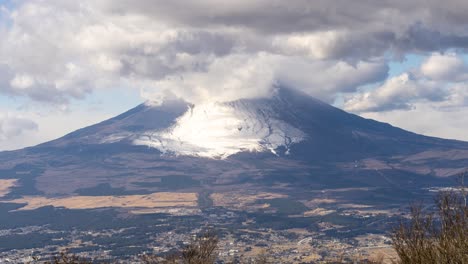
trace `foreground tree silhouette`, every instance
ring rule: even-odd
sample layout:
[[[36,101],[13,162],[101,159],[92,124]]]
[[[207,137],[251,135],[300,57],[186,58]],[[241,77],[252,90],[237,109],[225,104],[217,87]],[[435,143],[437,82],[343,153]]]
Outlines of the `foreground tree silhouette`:
[[[54,256],[52,260],[43,262],[41,263],[46,264],[92,264],[93,262],[83,258],[81,258],[75,255],[69,254],[66,252],[61,252],[58,256]],[[30,264],[35,263],[39,263],[38,259],[35,257],[33,257],[33,261],[27,263]]]
[[[204,235],[199,236],[180,252],[170,256],[163,258],[157,256],[151,255],[146,255],[142,258],[144,263],[149,264],[211,264],[215,263],[217,257],[218,237],[211,231],[203,234]]]
[[[420,206],[412,206],[411,210],[410,219],[406,222],[402,221],[398,227],[394,230],[392,237],[394,247],[400,259],[398,262],[402,264],[429,264],[434,263],[461,264],[468,263],[468,209],[465,202],[466,198],[464,188],[462,192],[448,192],[440,193],[436,200],[436,213],[425,213]]]

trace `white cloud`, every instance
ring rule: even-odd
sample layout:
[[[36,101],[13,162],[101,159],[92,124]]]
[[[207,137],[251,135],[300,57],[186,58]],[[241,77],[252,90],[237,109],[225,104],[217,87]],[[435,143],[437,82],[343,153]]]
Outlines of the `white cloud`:
[[[17,74],[10,82],[11,87],[15,89],[26,89],[34,85],[35,83],[35,81],[31,76],[27,75],[19,75]]]
[[[382,112],[373,112],[363,113],[362,116],[393,124],[410,131],[429,136],[468,141],[468,135],[466,132],[468,128],[468,107],[460,107],[452,109],[449,111],[443,111],[428,104],[424,103],[415,103],[412,109],[408,110],[398,110]]]
[[[275,71],[274,66],[277,58],[263,54],[259,54],[255,56],[249,55],[234,55],[216,59],[208,66],[207,71],[176,75],[172,75],[162,80],[156,81],[152,91],[155,93],[148,93],[150,99],[163,91],[169,91],[180,97],[184,98],[192,102],[197,102],[216,101],[221,102],[246,98],[252,98],[265,97],[271,94],[275,81]]]
[[[454,108],[468,106],[468,83],[464,82],[465,83],[457,83],[449,87],[449,95],[446,101],[441,104],[441,107],[447,109],[451,109],[453,110]]]
[[[161,98],[168,92],[192,102],[202,102],[213,101],[222,102],[248,98],[256,98],[267,97],[273,94],[277,86],[293,87],[326,101],[333,102],[338,92],[354,92],[359,86],[380,81],[386,78],[388,70],[386,63],[382,60],[373,62],[367,62],[361,61],[354,65],[341,61],[323,61],[263,53],[256,54],[242,54],[230,55],[219,58],[214,58],[204,71],[170,75],[166,78],[147,85],[144,94],[147,99]]]
[[[418,68],[389,79],[376,88],[360,92],[350,96],[343,106],[346,110],[360,113],[363,117],[371,118],[390,123],[411,131],[427,135],[468,141],[468,137],[466,133],[468,121],[468,79],[466,75],[466,64],[460,56],[454,53],[443,54],[435,53],[427,57]]]
[[[18,116],[12,116],[8,114],[0,116],[0,140],[8,140],[14,137],[22,136],[22,134],[28,131],[34,131],[38,129],[38,125],[34,121]]]
[[[370,91],[356,94],[351,96],[346,102],[344,106],[346,110],[354,112],[371,112],[386,111],[398,109],[410,109],[413,107],[412,103],[416,100],[441,101],[445,99],[448,94],[446,90],[439,87],[438,84],[433,82],[414,79],[412,75],[408,73],[404,73],[400,75],[389,79],[382,85]]]
[[[462,58],[452,53],[447,54],[431,54],[418,68],[389,79],[385,81],[382,85],[370,90],[357,93],[348,97],[344,105],[346,110],[360,113],[365,112],[378,112],[414,108],[415,103],[430,103],[434,109],[445,109],[464,106],[468,106],[468,76],[466,72],[467,68]]]
[[[273,39],[272,46],[278,48],[282,51],[287,54],[296,54],[300,55],[304,54],[312,58],[323,59],[330,57],[330,55],[336,51],[338,43],[342,41],[346,38],[346,34],[344,32],[336,31],[326,31],[322,32],[318,32],[306,34],[289,34],[277,36]]]
[[[461,81],[468,80],[468,68],[465,64],[462,58],[453,53],[443,54],[438,53],[434,53],[429,57],[426,60],[421,66],[420,71],[424,76],[433,80],[442,81],[457,82]]]
[[[335,61],[331,60],[325,61],[321,61],[309,60],[295,57],[294,59],[288,58],[279,63],[278,80],[280,84],[299,89],[313,96],[329,102],[333,102],[339,93],[350,93],[355,92],[358,87],[371,83],[382,81],[387,77],[388,67],[384,60],[370,61],[359,61],[355,65],[342,61]]]
[[[7,150],[11,150],[30,146],[58,138],[73,131],[91,124],[99,122],[111,117],[118,113],[111,113],[107,111],[103,112],[97,112],[92,109],[78,109],[74,111],[65,111],[49,110],[43,109],[40,111],[29,109],[11,110],[0,107],[0,151]]]

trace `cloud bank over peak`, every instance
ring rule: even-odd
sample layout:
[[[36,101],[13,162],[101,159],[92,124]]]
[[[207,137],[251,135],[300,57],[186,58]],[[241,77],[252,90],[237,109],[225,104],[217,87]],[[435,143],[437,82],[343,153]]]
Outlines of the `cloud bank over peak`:
[[[321,0],[312,2],[303,0],[288,1],[244,0],[220,4],[211,0],[188,1],[107,0],[68,2],[52,0],[48,1],[22,1],[12,8],[2,7],[0,35],[3,41],[0,45],[0,92],[47,103],[66,104],[71,100],[82,99],[100,89],[109,89],[113,87],[131,86],[142,90],[143,95],[158,98],[169,91],[188,100],[226,100],[270,95],[271,84],[297,84],[308,93],[330,102],[337,98],[337,93],[353,93],[360,86],[382,81],[387,77],[384,58],[391,56],[398,58],[412,52],[436,52],[448,49],[465,49],[468,45],[468,30],[461,25],[468,22],[465,16],[468,6],[464,1],[449,1],[442,6],[436,1],[361,1]],[[434,67],[426,66],[421,71],[435,78],[452,78]],[[305,68],[293,72],[286,65]],[[324,76],[334,76],[326,81]]]
[[[271,97],[279,86],[292,87],[321,98],[329,102],[333,102],[337,93],[342,92],[353,92],[361,85],[383,80],[387,77],[388,67],[383,60],[368,62],[361,61],[354,65],[344,61],[330,60],[325,61],[265,53],[261,52],[254,54],[234,54],[214,59],[206,70],[184,74],[178,73],[168,76],[164,79],[156,81],[154,86],[151,86],[143,91],[143,95],[149,100],[157,98],[161,90],[169,91],[173,94],[192,102],[204,102],[213,101],[222,102],[248,98]]]

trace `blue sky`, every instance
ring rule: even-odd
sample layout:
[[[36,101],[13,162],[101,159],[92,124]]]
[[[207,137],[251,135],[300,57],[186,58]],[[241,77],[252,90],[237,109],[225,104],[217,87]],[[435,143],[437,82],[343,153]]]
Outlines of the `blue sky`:
[[[221,5],[215,0],[185,1],[142,0],[134,2],[123,0],[43,1],[23,0],[19,1],[1,1],[0,28],[0,150],[19,148],[40,143],[121,113],[147,100],[159,102],[168,96],[176,96],[195,104],[206,101],[226,101],[247,98],[271,96],[273,84],[280,83],[294,87],[320,99],[354,113],[428,135],[468,140],[463,132],[468,126],[468,91],[467,20],[468,2],[453,0],[442,4],[420,0],[392,2],[391,11],[379,2],[355,1],[348,7],[336,0],[311,2],[304,1],[272,3],[266,0],[228,2]]]
[[[394,60],[389,62],[389,77],[393,77],[401,74],[410,70],[410,69],[414,69],[421,65],[424,60],[426,56],[422,55],[411,54],[407,54],[403,60]]]

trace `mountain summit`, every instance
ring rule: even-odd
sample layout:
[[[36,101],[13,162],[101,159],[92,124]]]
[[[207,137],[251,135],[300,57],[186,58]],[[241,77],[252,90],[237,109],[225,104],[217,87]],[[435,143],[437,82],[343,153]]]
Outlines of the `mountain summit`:
[[[288,152],[291,145],[304,140],[306,136],[304,132],[288,123],[287,120],[282,120],[277,107],[285,102],[273,99],[269,101],[253,100],[242,100],[226,103],[209,103],[191,106],[168,127],[161,129],[148,130],[138,134],[133,142],[134,144],[154,147],[167,154],[186,155],[215,158],[226,158],[231,155],[245,151],[250,152],[255,151],[259,152],[269,151],[275,154],[278,147],[283,147]]]

